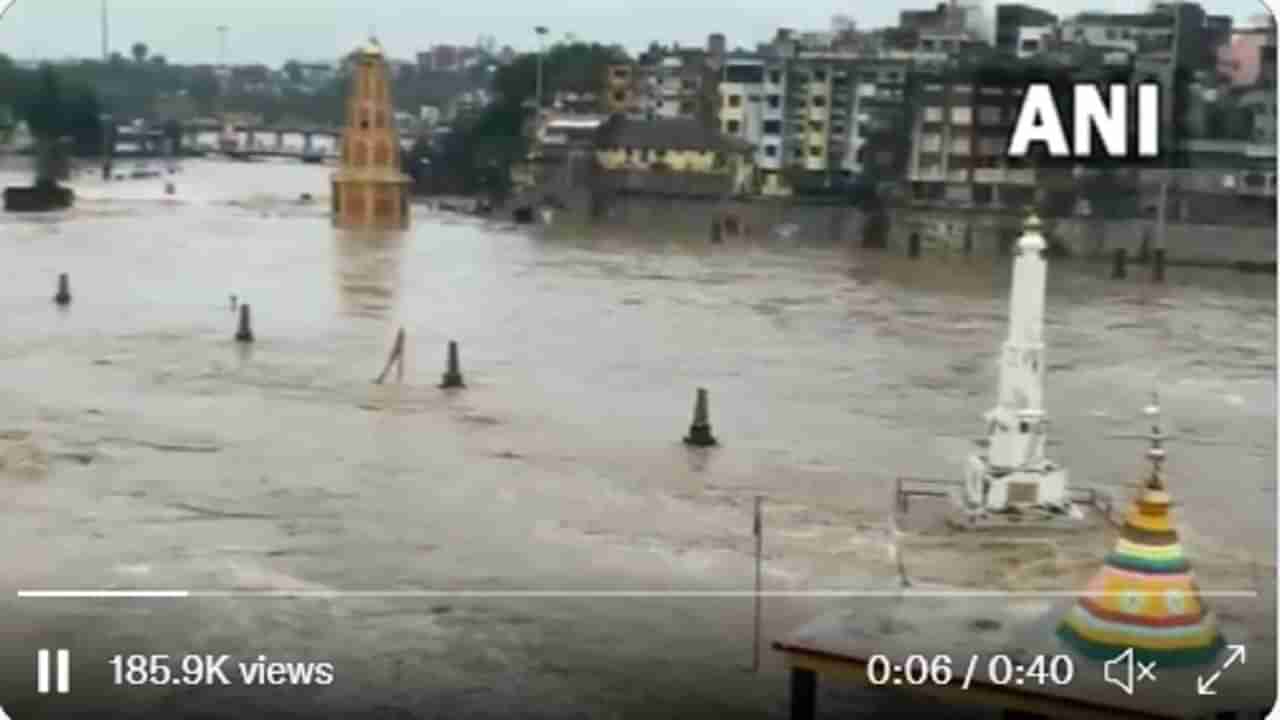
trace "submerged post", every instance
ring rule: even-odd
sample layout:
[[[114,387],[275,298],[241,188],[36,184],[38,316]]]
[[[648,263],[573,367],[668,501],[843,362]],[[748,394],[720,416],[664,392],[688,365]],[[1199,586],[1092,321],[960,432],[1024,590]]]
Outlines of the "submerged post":
[[[685,444],[698,447],[708,447],[717,445],[709,422],[708,391],[702,387],[697,389],[693,421],[688,434],[684,439]]]
[[[405,332],[402,326],[398,331],[394,342],[383,370],[375,380],[375,384],[380,384],[384,381],[394,363],[397,368],[397,380],[402,382],[404,373],[404,358]]]
[[[755,541],[755,567],[754,620],[753,655],[753,672],[758,672],[760,665],[761,612],[762,570],[762,496],[756,495],[754,506],[753,531]]]
[[[1152,251],[1152,281],[1156,283],[1163,283],[1165,280],[1165,274],[1166,252],[1164,248],[1157,248]]]
[[[448,347],[446,372],[443,374],[442,381],[439,387],[443,389],[463,388],[465,386],[460,369],[458,346],[457,341],[450,341]]]
[[[69,287],[69,275],[66,273],[60,273],[58,280],[58,289],[54,299],[55,303],[61,306],[65,306],[70,304],[72,298]]]
[[[239,318],[239,325],[235,337],[235,341],[243,343],[250,343],[254,342],[254,335],[251,328],[251,313],[249,304],[244,304],[239,306],[240,313]]]
[[[909,236],[908,243],[908,257],[913,259],[921,257],[921,239],[918,232],[914,232]]]
[[[1122,279],[1126,277],[1127,273],[1126,265],[1127,261],[1127,254],[1125,248],[1116,248],[1113,253],[1112,276],[1113,279]]]

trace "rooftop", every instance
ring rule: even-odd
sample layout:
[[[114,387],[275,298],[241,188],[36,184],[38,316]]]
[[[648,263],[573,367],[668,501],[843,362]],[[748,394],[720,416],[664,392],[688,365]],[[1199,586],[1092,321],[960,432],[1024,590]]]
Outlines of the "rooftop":
[[[727,136],[693,118],[662,118],[650,120],[638,120],[615,116],[601,127],[599,143],[602,147],[625,147],[641,149],[700,150],[714,150],[750,152],[750,145],[738,139]]]

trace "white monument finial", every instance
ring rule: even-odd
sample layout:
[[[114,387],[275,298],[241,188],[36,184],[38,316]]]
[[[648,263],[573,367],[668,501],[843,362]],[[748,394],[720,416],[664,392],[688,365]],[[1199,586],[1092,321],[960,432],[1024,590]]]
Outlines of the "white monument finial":
[[[1149,437],[1151,444],[1146,454],[1152,465],[1152,472],[1146,487],[1153,489],[1162,489],[1164,485],[1163,470],[1163,464],[1166,458],[1166,454],[1162,442],[1167,437],[1162,431],[1160,422],[1161,410],[1157,391],[1153,391],[1151,403],[1144,408],[1144,413],[1152,423]]]
[[[1024,253],[1029,252],[1038,252],[1043,251],[1046,247],[1045,239],[1041,233],[1042,223],[1036,214],[1032,212],[1025,221],[1023,228],[1024,232],[1019,241],[1018,246],[1019,250]]]

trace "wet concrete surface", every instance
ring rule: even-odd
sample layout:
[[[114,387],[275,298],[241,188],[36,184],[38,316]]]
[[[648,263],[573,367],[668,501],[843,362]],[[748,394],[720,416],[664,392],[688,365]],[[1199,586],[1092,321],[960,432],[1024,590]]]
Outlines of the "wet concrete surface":
[[[890,484],[897,475],[955,477],[995,393],[994,358],[1005,331],[1008,260],[981,258],[906,259],[774,241],[708,246],[703,238],[592,235],[420,212],[406,235],[343,233],[330,228],[323,167],[187,162],[169,197],[161,180],[77,183],[77,209],[43,217],[0,216],[0,493],[8,554],[0,691],[43,716],[75,707],[30,692],[34,648],[75,646],[91,679],[117,651],[209,652],[335,662],[338,680],[329,688],[264,693],[277,714],[409,717],[785,717],[785,675],[774,658],[750,675],[751,598],[211,598],[176,600],[17,600],[16,588],[166,588],[327,591],[436,590],[750,590],[752,581],[751,497],[765,495],[765,588],[799,590],[893,590],[898,577],[886,550]],[[1170,480],[1189,547],[1247,555],[1273,583],[1275,563],[1275,278],[1171,267],[1167,286],[1106,280],[1106,265],[1051,264],[1047,403],[1056,446],[1074,481],[1130,487],[1142,470],[1141,408],[1158,385],[1170,428]],[[856,599],[766,599],[766,640]],[[892,696],[837,690],[822,706],[896,718],[920,710]],[[681,445],[698,386],[711,389],[711,420],[722,447],[692,452]],[[157,713],[234,707],[227,689],[182,690],[145,699]],[[407,330],[405,383],[372,384],[400,326]],[[468,389],[448,394],[437,389],[448,340],[458,340]],[[238,346],[229,294],[252,306],[257,343]],[[70,273],[74,303],[62,311],[51,302],[58,272]]]

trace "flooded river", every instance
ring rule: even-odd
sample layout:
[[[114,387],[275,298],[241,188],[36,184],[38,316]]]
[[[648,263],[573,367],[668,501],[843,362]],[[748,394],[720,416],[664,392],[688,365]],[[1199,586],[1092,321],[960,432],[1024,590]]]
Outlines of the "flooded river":
[[[304,165],[187,162],[168,197],[161,180],[77,181],[77,209],[48,217],[0,216],[0,477],[8,588],[362,590],[366,597],[116,600],[6,600],[5,662],[24,669],[12,692],[26,692],[32,648],[75,642],[87,654],[150,648],[333,659],[339,681],[324,692],[290,696],[291,707],[377,696],[389,717],[667,717],[674,706],[738,717],[778,717],[785,712],[785,678],[768,657],[764,675],[749,675],[752,612],[750,598],[389,598],[378,590],[749,590],[753,583],[751,497],[765,496],[765,586],[774,589],[893,589],[897,580],[885,549],[890,487],[896,475],[956,477],[995,395],[994,357],[1005,332],[1008,259],[901,258],[765,240],[709,247],[701,238],[642,237],[515,226],[416,209],[412,230],[399,236],[343,233],[329,227],[326,169]],[[1142,407],[1157,388],[1169,422],[1169,478],[1188,543],[1243,552],[1275,574],[1276,279],[1172,267],[1167,286],[1107,279],[1103,266],[1051,262],[1047,326],[1052,450],[1076,482],[1130,487],[1143,471]],[[696,387],[708,387],[719,449],[692,453],[682,446]],[[767,600],[766,640],[842,600]],[[407,331],[405,382],[373,384],[398,328]],[[437,389],[448,340],[459,341],[467,389],[450,395]],[[257,343],[236,345],[230,294],[252,305]],[[50,302],[58,272],[70,273],[74,303],[62,312]],[[894,715],[886,700],[852,695],[843,701]],[[205,695],[147,697],[167,708]]]

